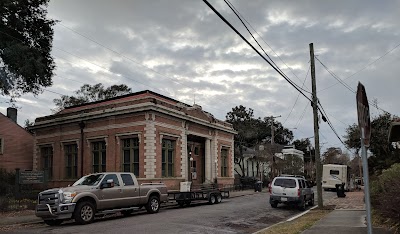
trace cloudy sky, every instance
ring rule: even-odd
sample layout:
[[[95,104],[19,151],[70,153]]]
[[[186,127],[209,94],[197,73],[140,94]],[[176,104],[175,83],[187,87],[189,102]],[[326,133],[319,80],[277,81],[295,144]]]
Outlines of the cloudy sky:
[[[61,94],[70,95],[85,83],[91,84],[102,83],[106,86],[117,84],[127,84],[134,92],[148,89],[189,104],[197,103],[220,119],[225,119],[225,115],[234,107],[240,105],[253,109],[256,117],[275,116],[282,115],[277,120],[293,130],[296,139],[313,136],[312,110],[309,102],[302,95],[297,99],[298,93],[238,36],[201,0],[150,0],[120,1],[78,0],[60,1],[51,0],[48,9],[49,17],[60,21],[56,26],[52,53],[57,66],[53,86],[48,88],[39,96],[26,95],[17,99],[19,108],[18,121],[21,126],[25,120],[52,114],[51,110],[55,107],[52,100]],[[311,81],[309,72],[309,43],[314,43],[315,55],[328,69],[348,84],[351,89],[356,90],[359,81],[365,85],[369,100],[377,102],[378,107],[396,115],[400,115],[399,95],[400,75],[400,26],[400,1],[300,1],[230,0],[233,5],[255,30],[253,34],[267,53],[289,78],[299,86],[304,84],[305,94],[310,97]],[[318,96],[334,127],[342,138],[348,125],[357,122],[355,94],[335,80],[317,60],[316,71]],[[211,4],[255,46],[257,45],[232,11],[223,0],[209,0]],[[320,140],[323,147],[343,147],[326,123],[321,123]],[[0,112],[6,113],[7,97],[0,97]],[[371,106],[371,115],[376,116],[383,112]]]

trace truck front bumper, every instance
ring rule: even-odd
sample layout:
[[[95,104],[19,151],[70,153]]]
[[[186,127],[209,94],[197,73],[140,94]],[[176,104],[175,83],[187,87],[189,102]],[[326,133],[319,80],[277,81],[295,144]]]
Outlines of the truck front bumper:
[[[35,211],[35,215],[43,219],[71,219],[75,208],[76,203],[69,203],[67,204],[50,205],[48,204],[38,204],[36,207]]]

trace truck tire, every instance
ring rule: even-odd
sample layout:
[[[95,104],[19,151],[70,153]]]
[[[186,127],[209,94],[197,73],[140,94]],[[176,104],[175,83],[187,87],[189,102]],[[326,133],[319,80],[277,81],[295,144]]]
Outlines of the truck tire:
[[[91,223],[94,219],[95,215],[95,210],[94,206],[91,202],[87,201],[83,201],[81,202],[80,202],[76,205],[73,217],[78,224],[87,224]]]
[[[222,195],[220,194],[216,194],[216,204],[220,203],[222,200]]]
[[[56,219],[54,220],[43,220],[45,224],[49,225],[50,226],[57,226],[59,225],[64,221],[60,219]]]
[[[151,213],[155,213],[159,212],[160,206],[160,202],[158,197],[156,196],[151,196],[149,199],[147,204],[146,207],[147,212],[153,214]]]
[[[217,199],[216,198],[214,194],[210,194],[209,197],[209,204],[211,205],[215,204]]]

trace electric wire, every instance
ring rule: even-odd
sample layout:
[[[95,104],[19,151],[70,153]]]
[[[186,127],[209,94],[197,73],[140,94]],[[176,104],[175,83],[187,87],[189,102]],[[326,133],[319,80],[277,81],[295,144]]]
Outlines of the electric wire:
[[[253,30],[261,39],[270,49],[280,60],[292,73],[300,82],[302,81],[294,72],[292,68],[289,67],[283,60],[275,51],[263,38],[255,29],[246,19],[235,7],[232,3],[228,1],[231,5],[241,17]]]
[[[393,48],[391,49],[381,56],[373,61],[369,63],[365,66],[359,70],[347,77],[342,80],[346,80],[352,77],[360,72],[364,70],[371,65],[375,63],[390,53],[396,49],[400,46],[400,44],[398,44]],[[341,82],[338,82],[320,90],[321,91],[327,90],[328,89],[340,83]]]
[[[241,34],[235,27],[220,14],[207,0],[203,0],[204,3],[223,21],[239,36],[265,61],[279,74],[290,84],[307,99],[312,103],[312,100],[306,95],[289,79],[288,79],[267,59]]]

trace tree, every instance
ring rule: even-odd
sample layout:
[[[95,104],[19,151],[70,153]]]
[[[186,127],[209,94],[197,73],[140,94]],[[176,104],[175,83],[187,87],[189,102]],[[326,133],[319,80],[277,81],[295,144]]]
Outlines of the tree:
[[[2,0],[0,3],[0,13],[1,17],[0,30],[0,94],[5,95],[19,96],[24,93],[31,93],[36,94],[40,93],[43,87],[47,87],[52,85],[52,78],[55,65],[50,53],[51,51],[53,36],[53,31],[52,27],[56,21],[46,18],[47,12],[46,8],[49,0],[37,0],[33,1],[27,0]]]
[[[393,117],[388,113],[384,113],[372,119],[371,124],[371,135],[369,151],[373,154],[368,159],[369,170],[371,174],[381,174],[381,171],[390,167],[392,164],[400,162],[400,150],[396,149],[392,151],[389,148],[388,135],[388,131],[390,124],[393,120]],[[361,145],[359,132],[358,125],[354,124],[346,128],[346,133],[345,137],[346,139],[345,143],[348,147],[356,150],[357,151],[359,150]]]
[[[84,84],[80,89],[74,92],[77,96],[72,96],[62,95],[60,99],[54,99],[53,101],[57,107],[55,112],[63,110],[64,108],[76,105],[79,105],[91,102],[103,100],[131,93],[131,88],[130,88],[124,84],[120,85],[113,85],[107,88],[104,88],[103,83],[99,83],[92,86],[88,84]]]
[[[299,157],[295,155],[285,155],[285,157],[283,161],[281,161],[282,172],[283,174],[300,175],[304,174],[303,171],[303,160]]]
[[[259,144],[269,142],[271,142],[271,124],[274,124],[276,133],[275,142],[278,144],[286,144],[290,142],[293,138],[293,133],[288,129],[283,127],[281,123],[276,121],[271,117],[266,117],[263,119],[254,117],[253,109],[245,107],[241,105],[233,108],[232,107],[232,111],[228,112],[226,116],[226,121],[232,124],[234,129],[239,133],[235,137],[235,162],[239,167],[241,171],[235,170],[240,176],[244,176],[244,164],[243,147],[255,147]]]

